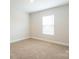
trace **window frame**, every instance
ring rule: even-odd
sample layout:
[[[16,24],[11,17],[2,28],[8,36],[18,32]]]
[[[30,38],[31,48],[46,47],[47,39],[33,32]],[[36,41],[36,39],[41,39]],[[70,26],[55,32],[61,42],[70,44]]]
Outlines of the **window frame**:
[[[42,34],[44,34],[44,35],[54,35],[55,33],[54,33],[54,15],[47,15],[47,16],[44,16],[42,17]],[[49,22],[52,21],[52,24],[49,23],[49,24],[44,24],[45,19],[44,18],[48,18],[48,19],[46,19],[47,21],[49,19],[51,20]],[[52,31],[51,30],[47,30],[47,32],[45,32],[46,31],[45,28],[46,25],[47,27],[50,26],[49,28],[51,28],[52,29]],[[48,32],[49,31],[49,32]],[[50,31],[51,31],[51,32]]]

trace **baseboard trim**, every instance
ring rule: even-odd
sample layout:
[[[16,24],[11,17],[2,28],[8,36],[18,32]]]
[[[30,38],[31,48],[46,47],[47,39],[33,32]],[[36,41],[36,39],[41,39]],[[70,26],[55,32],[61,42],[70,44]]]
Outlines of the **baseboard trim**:
[[[26,38],[25,38],[14,40],[10,41],[10,43],[14,43],[20,41],[27,39],[29,39],[29,37]]]
[[[31,38],[39,40],[45,41],[53,43],[60,45],[66,46],[69,47],[69,45],[65,43],[52,40],[47,40],[49,39],[39,37],[33,36],[25,38],[24,38],[11,41],[10,43],[14,43],[19,41]]]
[[[69,47],[69,45],[65,43],[56,41],[50,40],[44,38],[36,37],[31,37],[31,38],[39,40],[45,41],[53,43],[60,45]]]

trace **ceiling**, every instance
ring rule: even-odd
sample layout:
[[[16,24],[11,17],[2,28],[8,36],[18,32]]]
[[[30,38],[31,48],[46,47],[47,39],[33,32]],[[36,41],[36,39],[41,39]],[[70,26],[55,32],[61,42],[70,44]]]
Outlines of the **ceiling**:
[[[67,0],[34,0],[33,4],[32,2],[31,4],[30,0],[11,0],[11,8],[14,9],[12,8],[17,9],[18,9],[29,13],[38,11],[46,9],[51,8],[62,5],[67,4],[68,4],[69,1]]]

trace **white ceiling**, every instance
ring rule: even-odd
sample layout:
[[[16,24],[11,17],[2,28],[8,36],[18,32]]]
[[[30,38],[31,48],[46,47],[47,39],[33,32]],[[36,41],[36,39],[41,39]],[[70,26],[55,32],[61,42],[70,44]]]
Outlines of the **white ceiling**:
[[[30,0],[11,0],[11,8],[16,8],[26,12],[30,12],[29,13],[38,11],[46,9],[51,8],[62,5],[67,4],[68,4],[69,1],[67,0],[34,0],[33,4],[32,2],[31,4]]]

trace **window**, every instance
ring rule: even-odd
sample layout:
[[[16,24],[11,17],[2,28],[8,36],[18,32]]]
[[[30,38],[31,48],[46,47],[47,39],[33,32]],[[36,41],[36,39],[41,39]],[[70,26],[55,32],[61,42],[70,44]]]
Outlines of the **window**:
[[[42,25],[42,32],[43,34],[54,35],[54,15],[50,15],[48,16],[43,16]]]

